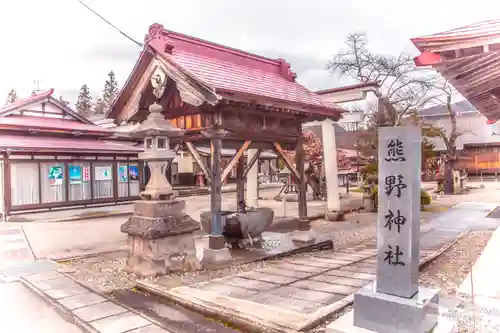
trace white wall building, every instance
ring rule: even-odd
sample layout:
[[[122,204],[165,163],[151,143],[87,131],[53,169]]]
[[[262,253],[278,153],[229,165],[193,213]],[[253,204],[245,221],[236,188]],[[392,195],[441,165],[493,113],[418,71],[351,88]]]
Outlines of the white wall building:
[[[464,133],[457,139],[457,149],[462,150],[464,145],[475,144],[473,145],[493,143],[500,143],[500,129],[498,124],[488,124],[487,120],[467,99],[453,104],[452,109],[457,115],[457,129]],[[441,127],[449,134],[451,130],[451,124],[449,114],[446,105],[438,105],[420,111],[420,117],[426,122],[435,126]],[[440,138],[432,138],[433,143],[436,145],[435,150],[440,151],[445,150],[444,141]]]

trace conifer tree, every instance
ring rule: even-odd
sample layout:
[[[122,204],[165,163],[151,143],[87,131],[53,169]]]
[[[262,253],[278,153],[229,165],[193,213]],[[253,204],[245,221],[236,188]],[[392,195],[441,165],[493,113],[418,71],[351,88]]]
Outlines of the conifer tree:
[[[102,98],[100,96],[96,101],[95,105],[94,106],[93,113],[96,114],[103,114],[106,112],[107,108],[106,109],[106,104]]]
[[[15,89],[11,89],[7,95],[6,104],[10,104],[14,102],[19,99],[18,98],[17,93]]]
[[[103,99],[105,109],[104,112],[106,112],[112,104],[118,93],[118,84],[115,78],[115,75],[113,71],[108,72],[108,78],[105,83],[102,95],[102,101]]]
[[[81,114],[85,116],[89,116],[92,112],[92,99],[89,88],[85,83],[81,88],[75,106],[76,110]]]

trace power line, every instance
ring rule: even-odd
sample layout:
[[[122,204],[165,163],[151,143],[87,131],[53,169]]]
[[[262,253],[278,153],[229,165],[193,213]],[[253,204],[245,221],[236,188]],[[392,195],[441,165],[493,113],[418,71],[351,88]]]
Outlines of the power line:
[[[98,17],[109,25],[116,30],[125,37],[134,43],[142,48],[144,45],[144,44],[137,41],[127,34],[114,25],[109,21],[90,7],[81,0],[75,0],[77,1],[82,5],[85,7],[95,15],[98,16]]]

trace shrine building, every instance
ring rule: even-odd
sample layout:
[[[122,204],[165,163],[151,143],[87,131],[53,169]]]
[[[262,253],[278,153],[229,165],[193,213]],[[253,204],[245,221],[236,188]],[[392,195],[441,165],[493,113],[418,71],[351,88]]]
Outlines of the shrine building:
[[[140,188],[140,166],[137,160],[137,153],[143,150],[143,146],[135,146],[130,142],[111,140],[112,132],[96,125],[53,97],[53,89],[13,102],[0,108],[0,199],[0,212],[4,218],[12,214],[23,212],[104,204],[113,204],[137,199]]]
[[[494,174],[500,172],[500,130],[498,120],[500,120],[500,18],[476,23],[448,31],[411,39],[413,43],[421,53],[415,60],[416,66],[429,66],[435,69],[464,97],[471,103],[462,108],[460,103],[456,103],[451,107],[457,114],[457,125],[461,122],[469,124],[460,128],[465,131],[465,135],[459,139],[463,155],[467,156],[466,160],[459,161],[459,168],[465,168],[472,173],[487,173]],[[480,119],[489,126],[479,126],[476,122]],[[436,118],[436,110],[432,109],[431,115],[425,115]],[[482,116],[474,114],[478,111]],[[474,133],[473,137],[467,133]],[[473,118],[473,120],[464,117]]]
[[[183,135],[171,140],[171,149],[177,149],[181,146],[185,146],[202,172],[211,188],[211,208],[217,222],[220,215],[220,186],[234,170],[237,186],[237,205],[240,209],[245,204],[243,179],[247,178],[247,189],[256,186],[256,175],[249,171],[263,152],[272,151],[282,160],[300,186],[299,205],[299,215],[303,223],[300,228],[308,230],[306,198],[306,181],[304,173],[302,134],[302,125],[307,122],[328,119],[335,121],[340,119],[343,109],[332,102],[327,102],[320,96],[296,82],[296,74],[291,71],[290,64],[283,59],[271,59],[164,29],[161,24],[152,24],[145,38],[145,45],[131,73],[106,116],[112,119],[116,125],[141,123],[149,113],[148,108],[154,103],[161,105],[163,114],[174,125],[184,130]],[[222,149],[232,149],[234,154],[225,166],[221,167]],[[161,97],[157,98],[153,92],[152,81],[163,84]],[[295,150],[294,162],[285,150]],[[204,158],[202,151],[210,154],[210,158]],[[247,161],[243,158],[248,153]]]

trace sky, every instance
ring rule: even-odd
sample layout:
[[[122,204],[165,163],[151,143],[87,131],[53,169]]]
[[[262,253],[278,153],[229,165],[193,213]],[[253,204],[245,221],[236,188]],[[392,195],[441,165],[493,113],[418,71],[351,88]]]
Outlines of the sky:
[[[292,70],[298,74],[298,81],[311,90],[326,89],[353,83],[351,79],[338,77],[323,69],[332,55],[343,49],[345,36],[350,32],[363,31],[368,35],[370,48],[376,52],[396,55],[402,52],[418,55],[409,38],[440,32],[483,20],[498,18],[494,14],[500,12],[500,0],[420,0],[416,1],[400,0],[308,0],[176,0],[82,0],[88,5],[136,40],[142,42],[151,23],[161,23],[168,29],[273,58],[285,58],[292,66]],[[28,95],[38,85],[33,82],[38,81],[40,90],[54,88],[56,97],[60,96],[74,103],[81,85],[87,84],[95,98],[100,94],[109,71],[113,69],[120,84],[126,81],[141,49],[89,11],[76,0],[17,0],[13,1],[0,1],[0,100],[14,87],[20,96]]]

